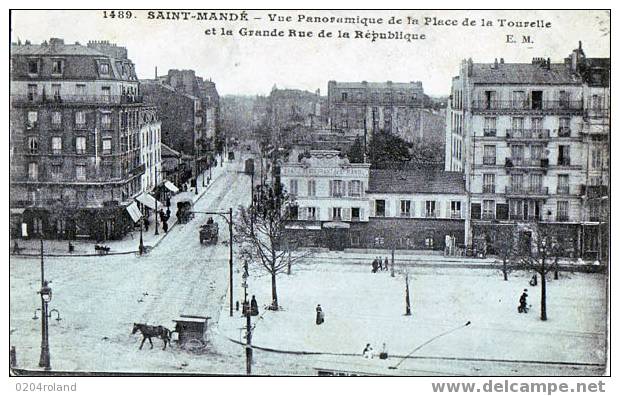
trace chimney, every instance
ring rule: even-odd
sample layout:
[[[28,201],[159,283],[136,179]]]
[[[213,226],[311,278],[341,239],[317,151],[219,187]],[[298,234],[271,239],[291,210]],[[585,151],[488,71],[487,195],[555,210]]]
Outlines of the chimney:
[[[158,78],[157,67],[156,65],[155,67],[155,79],[157,79]]]
[[[494,68],[497,69],[498,67],[498,60],[499,59],[495,58],[494,63]]]
[[[500,64],[504,64],[504,58],[500,58]]]
[[[579,40],[578,44],[578,48],[581,52],[582,50],[582,42],[583,41]]]
[[[547,59],[546,66],[549,71],[551,68],[551,61],[549,56]]]

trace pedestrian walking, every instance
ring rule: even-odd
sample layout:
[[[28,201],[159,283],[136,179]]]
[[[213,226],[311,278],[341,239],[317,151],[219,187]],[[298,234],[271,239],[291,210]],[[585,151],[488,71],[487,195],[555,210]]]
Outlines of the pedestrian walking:
[[[324,321],[324,314],[323,312],[320,304],[318,304],[316,308],[316,323],[317,325],[321,325]]]
[[[259,314],[257,301],[254,294],[252,296],[250,304],[250,310],[251,316],[256,316]]]
[[[171,201],[169,197],[167,198],[166,199],[166,205],[168,209],[169,210],[171,203]]]
[[[380,261],[376,258],[375,258],[372,263],[372,273],[376,273],[378,268],[378,261]]]
[[[17,241],[14,241],[13,252],[13,254],[19,254],[21,252],[21,248],[19,246]]]
[[[384,262],[384,270],[388,271],[386,270],[388,270],[389,262],[388,258],[386,255]]]
[[[168,225],[167,221],[163,221],[162,223],[162,227],[164,232],[167,233],[168,229]]]
[[[169,219],[170,217],[171,212],[169,206],[166,211],[166,218]]]
[[[527,313],[528,309],[527,304],[527,299],[528,295],[527,293],[527,289],[524,289],[524,290],[521,296],[520,295],[518,310],[519,313]]]
[[[537,281],[538,283],[537,276],[535,273],[529,282],[530,286],[535,287],[533,286],[537,286]]]
[[[382,262],[380,259],[378,262],[378,270],[383,271],[383,267]]]
[[[370,343],[367,343],[363,351],[362,355],[364,358],[371,359],[373,356],[373,350]]]

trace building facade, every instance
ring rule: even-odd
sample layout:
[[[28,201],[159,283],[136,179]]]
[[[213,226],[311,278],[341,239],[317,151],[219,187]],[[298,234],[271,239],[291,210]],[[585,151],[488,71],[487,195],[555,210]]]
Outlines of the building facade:
[[[424,108],[430,101],[424,93],[422,82],[416,81],[408,83],[387,82],[383,83],[369,82],[344,82],[328,81],[328,108],[330,129],[342,131],[346,135],[370,137],[375,131],[385,131],[399,136],[408,142],[418,138],[422,138],[428,134],[432,136],[443,129],[444,120],[442,116]]]
[[[91,41],[87,45],[65,44],[62,39],[53,38],[37,46],[29,43],[11,45],[11,107],[10,112],[11,200],[13,231],[14,236],[61,238],[89,237],[99,239],[109,239],[121,236],[134,225],[124,209],[144,188],[141,180],[146,168],[141,155],[141,130],[146,124],[153,128],[158,128],[156,116],[150,108],[143,103],[134,65],[128,57],[126,49],[104,41]],[[153,114],[147,120],[142,116],[146,113]]]
[[[580,47],[561,63],[551,63],[550,59],[536,58],[530,63],[505,63],[503,59],[490,63],[474,63],[471,59],[462,63],[459,76],[453,79],[452,94],[446,118],[446,169],[464,172],[467,194],[466,245],[474,245],[481,241],[489,241],[492,228],[507,224],[517,224],[520,239],[532,238],[532,223],[563,235],[562,242],[569,255],[582,255],[584,248],[583,211],[583,197],[588,179],[590,157],[588,124],[599,124],[603,121],[588,121],[588,92],[580,66],[586,59]],[[605,152],[606,141],[594,145]],[[600,182],[593,173],[595,183]],[[602,153],[599,165],[602,170]]]

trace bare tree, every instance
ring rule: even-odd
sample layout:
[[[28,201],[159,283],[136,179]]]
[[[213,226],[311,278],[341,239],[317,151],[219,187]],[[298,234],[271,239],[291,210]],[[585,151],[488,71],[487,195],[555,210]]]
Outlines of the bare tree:
[[[511,225],[509,226],[502,226],[494,228],[493,234],[493,238],[491,242],[491,246],[498,257],[502,262],[502,270],[504,281],[508,281],[509,264],[514,260],[517,255],[514,240],[514,235],[515,227]]]
[[[534,271],[541,277],[541,307],[540,320],[547,321],[546,297],[546,288],[547,274],[551,271],[557,268],[557,260],[554,260],[554,251],[558,251],[558,248],[554,247],[554,243],[558,242],[553,233],[547,228],[542,227],[535,223],[532,227],[532,235],[531,242],[526,244],[522,244],[522,251],[517,262],[520,269]]]
[[[267,185],[261,185],[255,188],[254,206],[248,208],[240,207],[238,217],[235,223],[236,241],[240,246],[238,255],[250,262],[258,264],[261,269],[265,271],[271,276],[272,296],[272,310],[278,310],[277,275],[284,272],[290,273],[290,269],[292,265],[309,256],[310,252],[298,250],[300,239],[291,236],[284,227],[296,209],[295,201],[285,192]]]

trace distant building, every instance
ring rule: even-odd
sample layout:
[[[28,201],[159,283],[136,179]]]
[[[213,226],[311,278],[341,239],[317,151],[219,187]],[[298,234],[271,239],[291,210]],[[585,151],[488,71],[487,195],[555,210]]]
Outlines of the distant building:
[[[401,83],[388,81],[384,83],[374,82],[344,82],[328,81],[328,107],[330,128],[351,136],[365,136],[368,141],[374,132],[383,131],[397,135],[410,142],[416,139],[432,139],[443,142],[444,118],[438,111],[429,109],[430,100],[424,93],[422,82]]]
[[[321,98],[319,89],[314,93],[306,91],[293,89],[278,89],[274,86],[268,98],[267,111],[267,124],[274,135],[272,139],[282,144],[290,143],[292,138],[290,131],[298,126],[303,126],[313,128],[319,128],[325,125],[325,112],[323,108],[324,98]]]
[[[91,41],[85,46],[78,43],[66,45],[62,39],[53,38],[37,46],[29,43],[11,45],[10,172],[11,195],[10,200],[14,236],[57,238],[73,238],[81,236],[99,239],[117,238],[133,227],[133,222],[125,210],[135,196],[146,189],[143,177],[147,165],[142,156],[144,128],[156,132],[159,127],[156,112],[143,102],[133,62],[128,58],[126,49],[105,41]],[[150,148],[158,153],[158,133],[150,134]],[[160,159],[151,151],[148,167],[157,167]]]
[[[471,59],[462,62],[459,75],[452,80],[452,94],[447,113],[445,170],[464,172],[467,193],[465,242],[469,245],[481,240],[492,242],[494,227],[517,225],[519,241],[528,241],[535,237],[529,224],[534,222],[557,234],[565,235],[562,241],[564,251],[573,256],[602,251],[601,223],[607,203],[609,139],[609,59],[587,59],[580,45],[563,63],[551,63],[550,59],[534,58],[531,63],[505,63],[503,59],[490,63],[474,63]],[[591,221],[588,213],[594,214]]]

